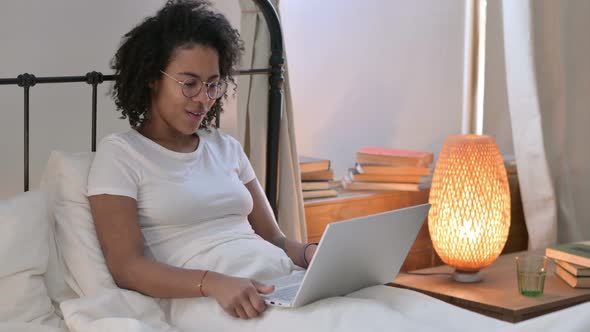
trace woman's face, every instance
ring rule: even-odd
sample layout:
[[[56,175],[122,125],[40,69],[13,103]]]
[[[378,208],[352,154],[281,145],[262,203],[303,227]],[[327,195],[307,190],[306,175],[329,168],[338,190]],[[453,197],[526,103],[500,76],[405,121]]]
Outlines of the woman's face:
[[[178,47],[172,52],[170,61],[165,69],[161,79],[153,84],[152,88],[151,119],[159,127],[163,127],[175,134],[193,135],[199,127],[204,117],[215,103],[215,99],[210,99],[207,94],[207,87],[203,86],[200,92],[191,98],[187,98],[183,92],[183,86],[176,81],[186,82],[185,91],[190,90],[192,84],[202,84],[201,81],[206,83],[218,81],[220,77],[218,52],[213,48],[197,44],[191,44]]]

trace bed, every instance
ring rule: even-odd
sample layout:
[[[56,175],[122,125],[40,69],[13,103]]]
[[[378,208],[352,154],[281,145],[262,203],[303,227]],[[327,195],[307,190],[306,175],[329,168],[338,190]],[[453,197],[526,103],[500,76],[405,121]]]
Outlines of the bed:
[[[91,72],[82,76],[38,77],[27,73],[15,78],[0,78],[0,85],[19,85],[24,93],[24,193],[0,201],[0,249],[0,331],[154,331],[209,330],[223,331],[248,330],[267,331],[276,330],[287,331],[316,330],[320,331],[397,330],[428,330],[457,331],[478,329],[485,331],[520,331],[555,330],[584,331],[590,327],[590,304],[583,304],[517,324],[511,324],[476,314],[413,291],[384,286],[366,288],[345,296],[322,300],[298,309],[270,309],[263,319],[244,322],[230,318],[206,298],[197,309],[180,304],[175,312],[186,310],[190,319],[199,318],[194,326],[190,320],[180,327],[170,324],[171,312],[166,301],[149,298],[137,293],[117,288],[108,272],[94,230],[85,193],[86,176],[96,147],[97,85],[114,79],[113,75]],[[49,84],[74,82],[89,84],[92,91],[91,109],[92,113],[91,150],[72,153],[53,151],[46,165],[40,187],[29,191],[29,90],[37,84]],[[245,75],[269,75],[269,118],[267,138],[267,163],[266,194],[276,215],[277,201],[278,146],[282,101],[281,87],[283,71],[282,40],[278,17],[270,1],[255,0],[269,24],[272,52],[269,68],[241,71]],[[265,270],[264,262],[254,262],[260,269]]]

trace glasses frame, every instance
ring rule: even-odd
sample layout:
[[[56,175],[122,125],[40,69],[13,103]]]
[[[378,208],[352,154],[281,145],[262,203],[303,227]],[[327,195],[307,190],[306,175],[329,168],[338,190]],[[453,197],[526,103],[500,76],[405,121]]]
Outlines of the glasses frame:
[[[181,90],[183,95],[187,98],[192,98],[200,94],[204,87],[206,87],[205,92],[209,100],[216,100],[222,97],[225,93],[227,89],[227,82],[223,80],[212,82],[206,82],[201,80],[197,78],[193,78],[182,81],[178,80],[169,74],[160,69],[160,72],[177,83],[182,86]],[[187,95],[185,91],[185,87],[187,87],[186,82],[193,79],[202,83],[197,92],[192,95]],[[214,84],[218,84],[222,81],[225,87],[220,95],[216,97],[212,97],[210,94],[210,86]]]

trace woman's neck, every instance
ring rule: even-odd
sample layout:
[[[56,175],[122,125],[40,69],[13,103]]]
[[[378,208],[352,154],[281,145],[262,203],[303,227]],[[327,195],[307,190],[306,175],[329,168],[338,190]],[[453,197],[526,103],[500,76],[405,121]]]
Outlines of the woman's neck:
[[[170,150],[177,152],[185,153],[192,152],[196,150],[200,142],[199,136],[195,133],[191,135],[187,135],[177,131],[166,128],[159,128],[152,122],[148,120],[135,129],[145,137]]]

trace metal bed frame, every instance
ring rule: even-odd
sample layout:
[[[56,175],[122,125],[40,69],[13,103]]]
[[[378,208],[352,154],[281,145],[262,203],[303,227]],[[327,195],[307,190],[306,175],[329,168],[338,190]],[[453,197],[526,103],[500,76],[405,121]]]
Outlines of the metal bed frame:
[[[245,70],[240,70],[238,75],[246,75],[269,74],[269,80],[268,121],[266,163],[266,183],[265,192],[275,215],[278,219],[277,203],[279,135],[280,122],[282,115],[283,95],[282,86],[284,78],[284,70],[283,39],[278,15],[270,0],[253,0],[263,14],[270,33],[271,51],[268,68]],[[92,71],[83,76],[71,76],[37,77],[33,74],[25,73],[20,75],[16,78],[0,78],[0,85],[17,85],[23,88],[24,96],[24,163],[23,167],[24,179],[24,191],[29,191],[29,102],[30,88],[38,84],[71,83],[82,82],[91,85],[92,91],[92,99],[91,104],[92,110],[91,151],[96,151],[97,101],[97,86],[105,81],[115,81],[116,75],[104,75],[100,72]],[[220,124],[219,114],[216,114],[216,127]]]

